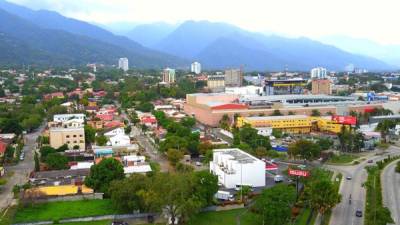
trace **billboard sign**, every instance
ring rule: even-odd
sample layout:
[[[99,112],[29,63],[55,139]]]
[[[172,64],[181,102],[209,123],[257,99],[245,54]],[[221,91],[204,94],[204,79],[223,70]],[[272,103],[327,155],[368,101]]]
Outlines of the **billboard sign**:
[[[356,125],[357,122],[357,118],[352,116],[341,116],[333,115],[331,119],[337,123],[347,125]]]
[[[295,176],[308,177],[310,174],[310,172],[305,170],[297,170],[289,168],[288,170],[288,174],[291,176]]]

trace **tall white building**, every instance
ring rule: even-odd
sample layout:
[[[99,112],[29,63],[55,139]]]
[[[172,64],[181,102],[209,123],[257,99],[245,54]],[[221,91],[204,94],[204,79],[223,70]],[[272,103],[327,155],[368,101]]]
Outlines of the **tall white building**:
[[[175,83],[175,69],[167,68],[165,69],[164,69],[162,74],[163,82],[168,84]]]
[[[210,163],[210,172],[218,177],[218,182],[225,187],[230,189],[239,186],[243,186],[243,185],[255,187],[261,187],[265,186],[266,182],[265,175],[265,162],[239,149],[235,148],[229,149],[219,149],[213,150],[213,159]]]
[[[193,62],[191,65],[191,72],[192,72],[196,74],[200,74],[201,72],[201,64],[198,62]]]
[[[310,73],[312,80],[313,78],[318,79],[322,79],[327,78],[327,69],[322,67],[316,67],[318,68],[313,68]]]
[[[126,72],[127,71],[129,70],[129,63],[128,58],[120,58],[118,62],[118,68],[121,69]]]

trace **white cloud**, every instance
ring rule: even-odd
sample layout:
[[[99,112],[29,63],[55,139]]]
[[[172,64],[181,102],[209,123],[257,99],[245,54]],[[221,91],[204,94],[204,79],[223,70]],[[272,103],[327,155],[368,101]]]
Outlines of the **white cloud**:
[[[400,45],[400,32],[397,27],[400,0],[267,0],[170,0],[10,0],[36,9],[43,8],[58,11],[64,15],[79,19],[101,23],[107,23],[121,21],[126,21],[144,23],[160,21],[172,22],[178,22],[190,19],[197,20],[205,20],[227,22],[249,29],[259,31],[271,31],[296,36],[305,36],[315,38],[326,35],[338,34],[369,39],[388,44],[395,43]]]

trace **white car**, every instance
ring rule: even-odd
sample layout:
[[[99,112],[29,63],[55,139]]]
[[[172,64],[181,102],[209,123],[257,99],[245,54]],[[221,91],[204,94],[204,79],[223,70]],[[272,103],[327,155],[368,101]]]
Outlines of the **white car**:
[[[276,175],[274,178],[275,183],[283,182],[284,181],[284,177],[281,175]]]

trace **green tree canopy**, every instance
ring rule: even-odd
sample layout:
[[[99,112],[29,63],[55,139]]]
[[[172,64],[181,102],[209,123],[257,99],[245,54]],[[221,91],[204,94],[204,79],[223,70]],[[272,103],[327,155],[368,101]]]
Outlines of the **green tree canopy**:
[[[280,184],[271,188],[263,190],[262,194],[257,200],[254,206],[254,208],[258,214],[263,215],[263,219],[265,224],[274,225],[279,225],[286,224],[290,221],[291,215],[291,210],[296,200],[296,191],[294,187],[285,185],[284,184]]]
[[[108,194],[110,183],[115,180],[120,180],[124,178],[124,172],[122,164],[117,160],[113,158],[106,158],[99,163],[91,167],[89,176],[85,180],[85,185],[92,188],[96,191]]]

